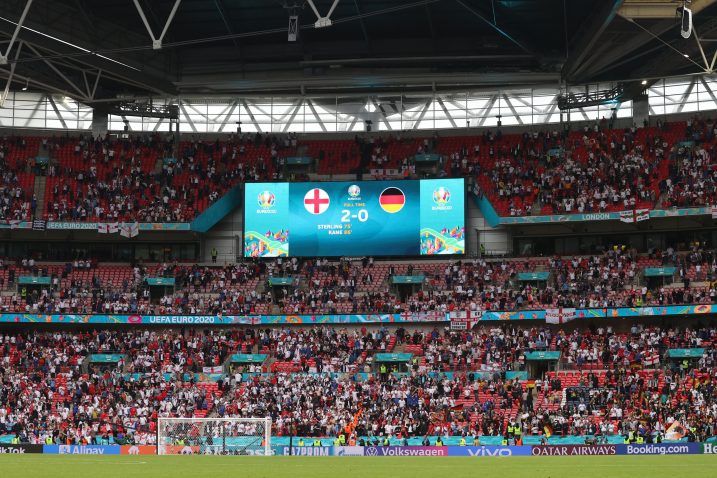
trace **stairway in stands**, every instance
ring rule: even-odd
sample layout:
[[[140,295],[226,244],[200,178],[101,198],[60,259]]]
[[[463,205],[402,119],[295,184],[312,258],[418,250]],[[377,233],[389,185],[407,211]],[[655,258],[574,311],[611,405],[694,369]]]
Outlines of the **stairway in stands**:
[[[53,400],[51,406],[52,415],[54,416],[58,415],[58,408],[57,404],[67,398],[67,375],[63,374],[57,374],[55,382],[55,392],[53,396]],[[59,393],[62,388],[64,390],[64,394]]]
[[[215,397],[222,397],[222,392],[218,388],[217,383],[213,382],[203,382],[197,384],[197,388],[204,390],[207,403],[207,409],[203,410],[195,409],[192,415],[196,418],[205,418],[213,412]]]
[[[34,183],[34,194],[37,199],[37,207],[35,213],[35,218],[45,218],[46,207],[45,198],[47,177],[43,176],[35,176]]]

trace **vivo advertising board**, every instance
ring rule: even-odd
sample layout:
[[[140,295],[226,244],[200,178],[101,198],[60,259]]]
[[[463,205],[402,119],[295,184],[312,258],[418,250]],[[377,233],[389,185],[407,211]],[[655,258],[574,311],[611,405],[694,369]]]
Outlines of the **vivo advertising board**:
[[[531,446],[448,446],[448,456],[461,456],[484,457],[499,457],[522,456],[531,456]]]

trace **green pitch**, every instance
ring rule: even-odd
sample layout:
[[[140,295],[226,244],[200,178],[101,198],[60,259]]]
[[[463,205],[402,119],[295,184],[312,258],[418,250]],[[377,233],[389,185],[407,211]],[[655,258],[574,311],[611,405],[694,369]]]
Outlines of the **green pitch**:
[[[0,455],[0,476],[10,478],[146,478],[206,477],[211,478],[296,478],[303,477],[320,478],[361,477],[390,478],[445,477],[449,478],[474,476],[548,478],[613,478],[658,477],[675,475],[712,477],[717,476],[717,456],[704,455],[678,456],[545,457],[446,457],[442,458],[426,457],[219,457],[197,456],[154,456]]]

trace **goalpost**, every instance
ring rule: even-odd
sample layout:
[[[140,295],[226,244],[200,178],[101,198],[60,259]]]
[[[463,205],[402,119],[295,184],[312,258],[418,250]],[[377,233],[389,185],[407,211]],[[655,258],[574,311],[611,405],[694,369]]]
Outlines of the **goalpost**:
[[[271,455],[271,418],[165,418],[159,417],[157,425],[157,451],[158,455],[187,454],[226,455]]]

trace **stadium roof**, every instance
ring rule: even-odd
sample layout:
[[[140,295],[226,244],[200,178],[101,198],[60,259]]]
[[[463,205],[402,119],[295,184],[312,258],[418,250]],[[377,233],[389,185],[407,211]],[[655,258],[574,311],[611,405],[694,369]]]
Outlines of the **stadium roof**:
[[[285,95],[464,90],[544,85],[557,86],[563,79],[572,84],[606,81],[654,79],[676,74],[703,73],[712,58],[717,32],[717,6],[713,0],[693,0],[695,35],[687,40],[681,38],[675,10],[682,2],[659,0],[338,0],[330,17],[333,25],[315,29],[316,12],[325,17],[335,0],[137,0],[154,38],[159,37],[176,4],[176,12],[169,23],[161,50],[153,49],[150,34],[132,0],[33,0],[24,21],[20,21],[28,0],[5,0],[0,3],[0,52],[4,55],[18,23],[23,23],[8,55],[8,64],[0,67],[0,78],[7,78],[13,68],[14,88],[24,87],[63,94],[87,103],[136,96]],[[287,41],[290,14],[298,15],[299,34],[296,42]],[[703,40],[704,62],[696,36]]]

